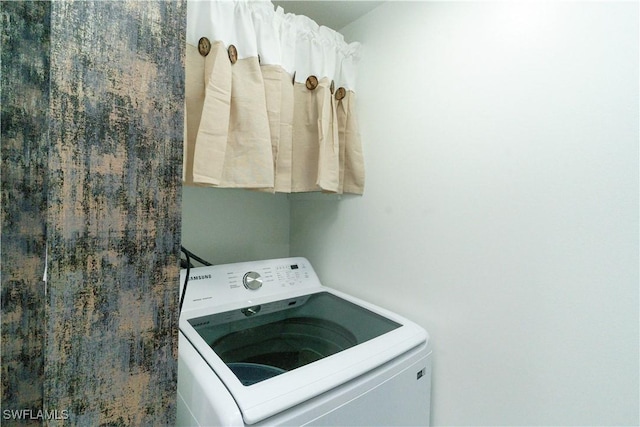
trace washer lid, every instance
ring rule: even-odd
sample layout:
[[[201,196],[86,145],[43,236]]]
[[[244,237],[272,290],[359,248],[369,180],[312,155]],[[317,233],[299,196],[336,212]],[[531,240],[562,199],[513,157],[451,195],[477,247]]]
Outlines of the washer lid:
[[[198,310],[183,313],[180,322],[180,329],[225,384],[238,404],[247,424],[256,423],[333,388],[373,369],[428,340],[426,331],[415,324],[395,314],[337,291],[320,286],[313,293],[293,292],[286,299],[252,301],[252,305],[226,311]]]

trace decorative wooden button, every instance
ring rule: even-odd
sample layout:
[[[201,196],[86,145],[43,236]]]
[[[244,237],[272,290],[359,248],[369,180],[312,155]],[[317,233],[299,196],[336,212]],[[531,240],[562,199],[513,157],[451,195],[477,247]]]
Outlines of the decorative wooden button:
[[[199,39],[198,44],[198,48],[199,52],[201,55],[206,57],[209,53],[211,48],[211,44],[207,37],[203,37]]]
[[[334,94],[335,84],[336,83],[332,80],[330,87],[330,91],[332,95]]]
[[[313,76],[309,76],[306,81],[306,86],[308,90],[315,90],[318,85],[318,81],[317,77]]]
[[[237,62],[238,56],[237,50],[235,46],[234,45],[230,45],[228,48],[228,55],[231,63],[234,64]]]
[[[343,88],[345,87],[340,87],[336,92],[335,96],[337,100],[342,100],[346,95],[346,90]]]

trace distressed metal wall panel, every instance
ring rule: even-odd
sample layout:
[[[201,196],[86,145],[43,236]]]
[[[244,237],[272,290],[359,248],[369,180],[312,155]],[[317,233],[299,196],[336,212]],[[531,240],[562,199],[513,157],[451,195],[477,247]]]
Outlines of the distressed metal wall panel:
[[[47,165],[47,122],[49,75],[50,4],[45,2],[0,2],[1,34],[1,157],[1,247],[0,251],[1,337],[0,361],[2,425],[9,425],[18,421],[4,411],[36,411],[42,408],[44,322],[44,284],[42,280],[45,266],[46,171]]]
[[[67,410],[71,425],[172,425],[175,420],[177,370],[178,280],[179,270],[184,83],[184,41],[186,30],[186,3],[160,0],[139,2],[63,1],[52,2],[51,45],[51,110],[48,217],[49,268],[45,373],[45,406],[49,409]]]
[[[184,45],[186,2],[157,0],[141,2],[0,2],[2,25],[2,181],[1,292],[2,302],[2,425],[26,425],[24,421],[4,418],[4,410],[31,410],[31,425],[173,425],[175,418],[177,371],[177,323],[184,82]],[[48,251],[48,283],[44,287],[45,247]]]

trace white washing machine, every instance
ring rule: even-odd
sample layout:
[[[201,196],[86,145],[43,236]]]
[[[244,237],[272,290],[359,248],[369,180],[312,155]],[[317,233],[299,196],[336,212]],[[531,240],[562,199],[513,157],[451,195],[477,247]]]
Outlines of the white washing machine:
[[[398,425],[425,426],[430,424],[431,350],[428,333],[416,324],[396,314],[322,285],[309,262],[303,258],[287,258],[195,268],[191,270],[180,321],[178,386],[178,424],[193,426],[394,426]],[[183,269],[181,276],[182,284],[186,273]]]

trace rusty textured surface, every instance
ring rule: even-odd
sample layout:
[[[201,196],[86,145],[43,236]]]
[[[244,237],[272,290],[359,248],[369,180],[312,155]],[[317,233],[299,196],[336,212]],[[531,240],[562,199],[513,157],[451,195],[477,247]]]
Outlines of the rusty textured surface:
[[[44,283],[42,279],[45,265],[45,228],[46,206],[45,179],[47,164],[47,121],[49,74],[50,4],[43,2],[0,2],[1,34],[1,148],[2,164],[0,168],[1,204],[0,294],[1,298],[1,346],[0,353],[1,403],[3,409],[39,411],[43,404]],[[27,421],[19,425],[38,425],[38,421]],[[2,425],[11,425],[13,421],[1,418]]]
[[[184,85],[184,45],[186,2],[157,0],[140,2],[60,1],[45,4],[50,10],[50,61],[45,73],[51,80],[32,90],[47,98],[48,144],[43,173],[46,205],[37,212],[45,215],[48,277],[46,294],[36,294],[42,287],[36,289],[35,311],[45,318],[41,334],[41,409],[65,411],[60,418],[45,421],[50,425],[172,425],[175,420],[177,369],[177,321],[180,227]],[[5,216],[13,215],[4,203],[4,169],[19,169],[10,161],[5,167],[5,106],[3,97],[3,305],[12,288],[5,286],[5,271],[28,261],[24,258],[5,261]],[[42,234],[35,252],[33,269],[42,275]],[[3,315],[3,349],[7,330]],[[23,142],[15,141],[16,148],[26,150]],[[5,341],[14,343],[16,336],[7,336]],[[17,207],[20,216],[31,217]],[[3,375],[3,404],[6,390]],[[3,77],[3,93],[8,90]],[[29,322],[37,317],[26,315]]]

